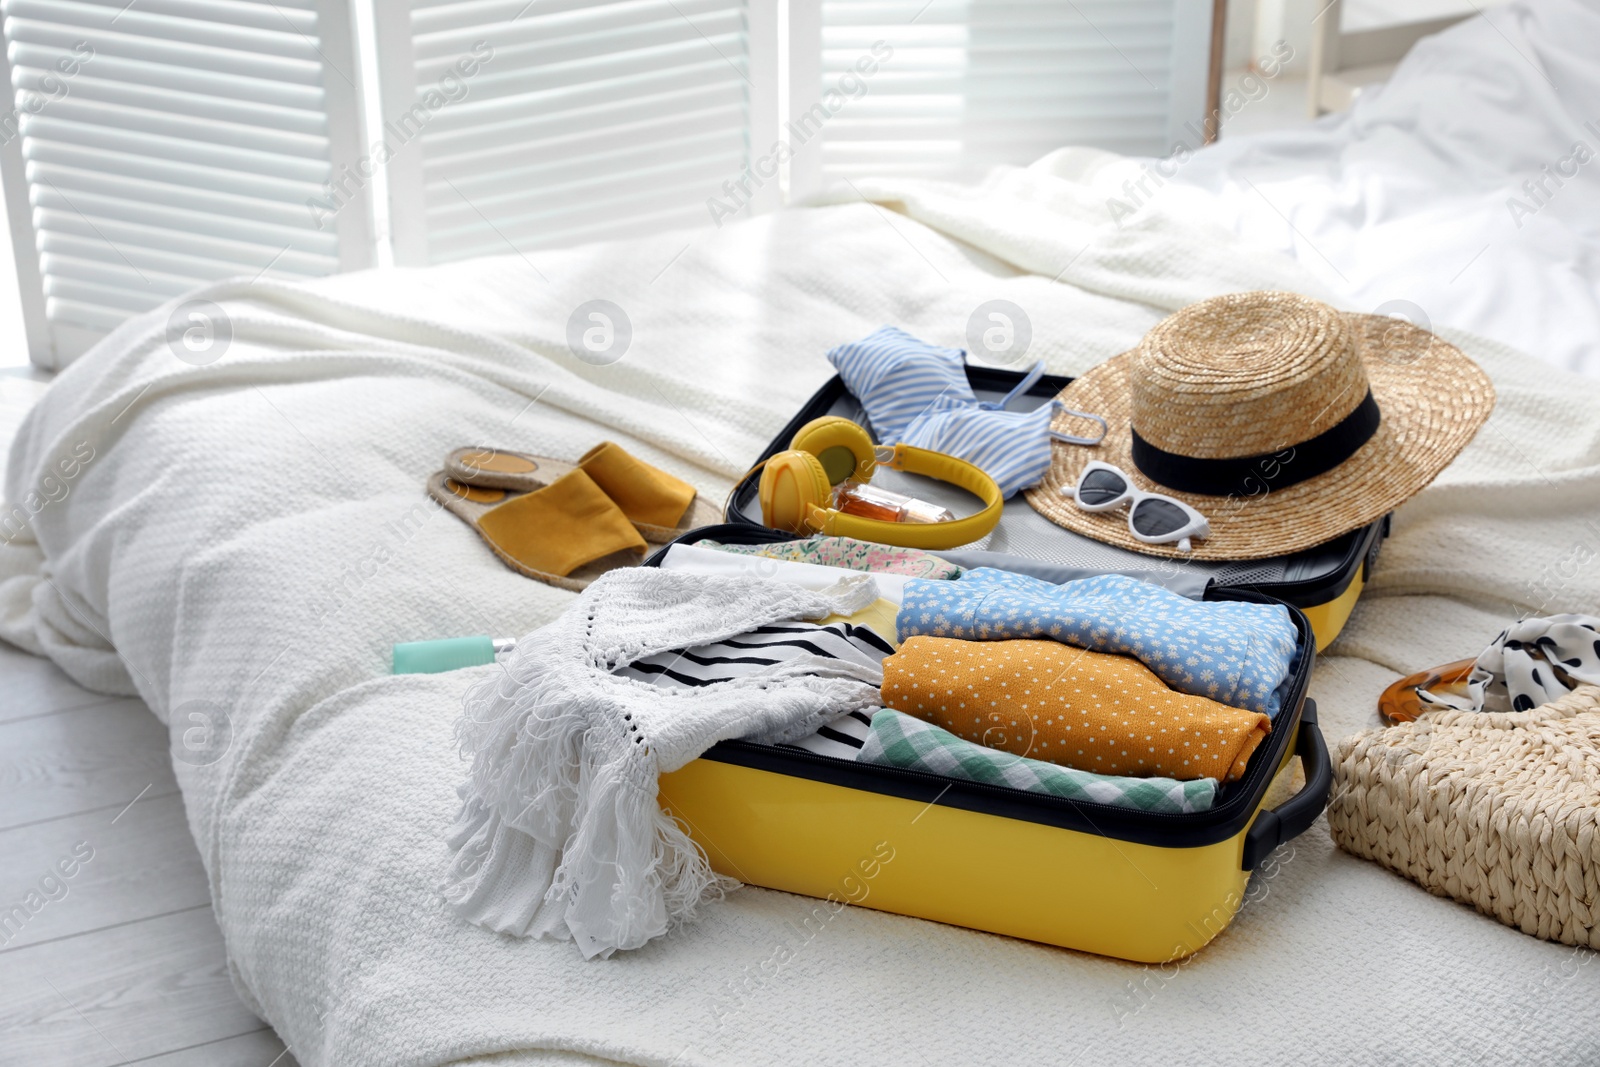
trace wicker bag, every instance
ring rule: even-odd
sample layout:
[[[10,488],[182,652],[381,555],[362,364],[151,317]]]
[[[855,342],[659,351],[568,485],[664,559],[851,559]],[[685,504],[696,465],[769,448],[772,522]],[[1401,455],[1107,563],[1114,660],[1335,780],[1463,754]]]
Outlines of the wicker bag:
[[[1600,947],[1600,687],[1584,686],[1549,704],[1522,713],[1433,712],[1414,722],[1357,734],[1340,743],[1334,756],[1335,784],[1326,815],[1338,846],[1413,880],[1436,895],[1447,896],[1533,936],[1575,946]]]

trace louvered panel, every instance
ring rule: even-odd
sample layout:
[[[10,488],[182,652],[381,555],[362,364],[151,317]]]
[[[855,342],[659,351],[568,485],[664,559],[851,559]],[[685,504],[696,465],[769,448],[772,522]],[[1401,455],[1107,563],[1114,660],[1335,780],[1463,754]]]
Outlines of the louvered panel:
[[[109,201],[128,200],[183,210],[181,217],[192,220],[196,218],[247,216],[279,228],[297,229],[305,216],[304,204],[277,202],[179,184],[151,181],[120,174],[30,161],[27,172],[30,181],[74,196],[80,191]],[[333,234],[321,235],[325,249],[331,252],[334,247]],[[93,208],[84,206],[81,198],[76,198],[74,206],[94,214]],[[191,229],[195,227],[173,223],[174,228]]]
[[[535,200],[569,184],[599,186],[599,182],[618,182],[635,185],[647,181],[651,169],[667,163],[711,169],[714,188],[744,165],[745,151],[742,139],[723,131],[708,136],[679,142],[659,142],[642,152],[626,148],[580,158],[559,158],[547,163],[497,171],[472,179],[443,177],[428,184],[429,194],[444,204],[466,197],[471,206],[484,211],[485,203],[508,197]],[[448,206],[439,210],[448,213]]]
[[[203,281],[203,277],[190,274],[175,274],[130,262],[110,264],[97,258],[82,258],[47,251],[41,255],[40,263],[47,277],[76,280],[136,293],[146,289],[172,296],[194,288]]]
[[[549,220],[564,213],[578,211],[591,204],[610,204],[625,212],[631,196],[646,204],[664,188],[689,189],[719,184],[730,167],[742,165],[742,145],[730,138],[723,153],[685,157],[681,152],[661,151],[654,158],[634,159],[626,170],[571,167],[565,175],[549,174],[540,181],[493,196],[475,195],[460,185],[436,190],[439,205],[432,214],[437,233],[446,234],[462,224],[477,225],[487,216],[504,229],[522,230],[532,220]]]
[[[562,90],[545,93],[537,101],[522,97],[463,102],[459,108],[441,112],[429,132],[439,151],[454,153],[503,148],[521,143],[525,139],[542,140],[566,134],[661,119],[714,108],[743,109],[745,105],[743,86],[735,81],[699,85],[701,78],[692,78],[680,88],[668,88],[658,84],[642,86],[637,83],[611,88],[608,94]],[[641,87],[649,94],[641,98]]]
[[[378,14],[380,73],[389,131],[410,134],[391,166],[392,214],[397,262],[413,264],[508,252],[507,238],[520,252],[675,225],[711,225],[707,201],[744,172],[750,154],[752,105],[751,20],[772,19],[739,0],[544,0],[534,5],[487,0],[437,3],[413,0],[409,8],[388,10],[380,0]],[[761,136],[775,137],[775,108]]]
[[[337,237],[330,232],[318,232],[307,227],[195,209],[175,208],[121,196],[110,196],[79,190],[70,192],[46,178],[34,185],[33,198],[36,207],[65,210],[83,215],[86,219],[131,223],[170,232],[172,241],[180,245],[186,235],[216,236],[246,244],[256,244],[263,247],[298,248],[330,255],[337,255]]]
[[[502,176],[519,181],[539,173],[550,159],[571,167],[605,166],[605,170],[594,169],[594,173],[626,173],[631,167],[629,158],[647,158],[666,152],[693,152],[710,143],[733,143],[742,155],[746,141],[739,127],[743,114],[743,106],[665,117],[652,122],[630,123],[571,132],[563,136],[550,138],[522,137],[503,147],[476,152],[441,154],[426,164],[425,175],[431,186],[435,180],[451,179],[464,191],[469,186],[487,187],[496,184]],[[529,167],[528,160],[540,161]]]
[[[325,134],[325,123],[318,113],[292,108],[230,99],[218,96],[203,96],[154,87],[132,86],[125,83],[79,75],[73,82],[71,103],[88,102],[101,107],[122,107],[141,115],[167,115],[179,119],[277,130],[314,137]],[[16,87],[48,95],[55,84],[51,76],[36,69],[24,69],[17,71]]]
[[[154,307],[196,287],[232,276],[315,276],[370,263],[368,207],[348,178],[359,144],[349,10],[342,0],[135,0],[2,0],[9,80],[14,89],[18,136],[2,139],[6,192],[23,289],[36,289],[39,313],[28,313],[30,344],[37,362],[60,366],[129,314]],[[337,172],[345,191],[335,193],[331,183]]]
[[[1198,0],[901,0],[825,0],[813,33],[820,53],[816,64],[796,67],[815,82],[797,82],[792,118],[809,134],[794,163],[797,191],[880,172],[973,181],[998,163],[1025,164],[1064,144],[1084,144],[1127,153],[1162,154],[1171,149],[1174,130],[1203,112],[1205,61],[1209,45],[1209,3]]]
[[[320,184],[327,182],[330,170],[327,162],[311,157],[296,157],[248,148],[215,145],[181,138],[135,133],[93,122],[76,122],[54,117],[52,110],[47,107],[41,114],[24,120],[28,137],[24,144],[58,142],[83,146],[91,149],[142,155],[250,174],[263,174]]]
[[[314,0],[285,0],[270,5],[230,0],[137,0],[138,7],[143,13],[169,15],[272,30],[293,27],[296,32],[314,36],[317,24],[314,15],[317,6]],[[131,6],[124,0],[79,0],[84,3],[120,11]]]
[[[138,138],[153,135],[209,144],[225,148],[242,148],[275,156],[300,156],[315,160],[326,159],[328,146],[325,132],[299,133],[234,122],[226,122],[69,96],[50,106],[50,118],[89,125],[112,127]]]
[[[115,174],[190,187],[198,187],[276,201],[300,203],[321,193],[323,185],[311,180],[299,180],[198,165],[191,162],[130,154],[105,148],[35,139],[26,146],[26,160],[87,170],[102,169]]]
[[[440,22],[447,27],[468,25],[487,26],[511,21],[526,13],[527,5],[526,0],[410,0],[409,9],[415,13],[416,25],[420,33]],[[595,0],[541,0],[541,9],[547,11],[564,11],[592,6]]]
[[[494,39],[495,52],[510,68],[531,69],[605,61],[628,56],[643,58],[650,53],[696,42],[726,43],[738,48],[743,30],[741,10],[723,0],[684,0],[680,3],[620,3],[556,13],[540,8],[497,32]],[[419,76],[426,77],[442,59],[447,64],[482,38],[481,28],[465,28],[434,34],[417,34],[414,60]]]
[[[53,271],[46,265],[46,297],[88,304],[97,304],[111,311],[120,310],[125,314],[132,314],[144,309],[150,296],[154,296],[164,300],[178,295],[194,286],[185,284],[173,284],[154,275],[146,274],[142,280],[135,273],[133,286],[123,283],[102,284],[89,277],[80,277],[76,272],[73,264],[57,261],[52,265],[59,269]]]
[[[963,70],[891,70],[882,67],[871,79],[870,93],[849,105],[853,111],[856,104],[865,105],[865,110],[901,110],[920,107],[928,103],[959,104],[966,90],[966,76]],[[1151,88],[1139,75],[1119,59],[1108,62],[1097,56],[1096,61],[1079,63],[1070,74],[1057,69],[1044,72],[1064,85],[1078,84],[1085,89],[1098,87],[1107,91],[1108,100],[1128,92],[1148,92]],[[1034,86],[1040,71],[1022,72],[1013,68],[989,76],[988,93],[1023,100]]]
[[[40,234],[41,261],[52,254],[76,260],[99,263],[112,268],[136,268],[140,271],[151,270],[191,279],[195,285],[234,273],[237,269],[236,263],[195,253],[202,250],[188,248],[183,252],[152,248],[121,242],[113,253],[104,241],[61,231],[50,231]],[[298,261],[286,256],[273,265],[274,272],[288,274],[300,273],[319,274],[328,270],[326,257],[312,257],[316,270],[296,270]]]
[[[274,54],[256,55],[238,50],[185,42],[143,38],[124,31],[120,32],[73,24],[61,25],[20,17],[13,23],[8,15],[7,22],[8,32],[14,32],[16,40],[70,49],[78,41],[90,40],[97,54],[164,65],[238,74],[249,77],[311,85],[319,81],[321,70],[314,58],[291,57]],[[65,0],[33,0],[33,8],[61,3],[66,8]]]
[[[77,211],[39,208],[31,212],[34,226],[41,239],[59,233],[97,242],[106,262],[135,261],[142,250],[158,252],[176,248],[191,256],[210,259],[229,267],[209,281],[242,273],[254,273],[270,263],[272,271],[317,276],[340,270],[341,261],[334,256],[290,248],[286,250],[208,235],[188,234],[180,237],[167,228],[103,218],[93,218]]]
[[[93,339],[97,339],[120,325],[129,315],[128,310],[106,306],[100,303],[90,303],[47,296],[45,300],[45,310],[50,322],[61,324],[60,334],[72,331],[83,350],[87,350]]]
[[[453,33],[456,41],[468,44],[482,37],[484,28],[493,26],[496,39],[511,43],[549,36],[576,27],[579,33],[623,29],[648,21],[661,21],[680,14],[695,19],[730,9],[726,0],[633,0],[627,4],[608,0],[540,0],[535,11],[523,0],[441,0],[414,0],[410,25],[419,41],[447,39]]]
[[[282,3],[254,3],[249,0],[134,0],[133,4],[122,0],[71,0],[76,5],[109,11],[111,22],[119,22],[123,14],[137,6],[140,15],[175,16],[197,22],[200,26],[175,26],[172,37],[184,37],[191,34],[205,34],[206,30],[237,26],[268,30],[287,30],[312,37],[317,36],[317,4],[312,0],[286,0]],[[46,13],[42,18],[59,19],[60,8],[46,3],[37,9]]]
[[[20,19],[38,19],[88,30],[116,32],[125,43],[112,50],[137,49],[168,49],[189,44],[210,49],[227,49],[252,57],[271,55],[314,61],[315,46],[308,32],[315,33],[315,17],[309,12],[283,13],[276,21],[266,17],[267,11],[260,11],[254,25],[240,25],[225,16],[249,7],[230,4],[197,5],[201,14],[176,15],[163,13],[147,4],[128,4],[122,8],[78,0],[10,0],[6,12]]]
[[[724,54],[738,41],[732,37],[715,40],[680,41],[623,54],[604,55],[571,62],[494,69],[492,60],[470,84],[471,99],[481,100],[566,90],[598,94],[629,91],[626,83],[641,83],[652,77],[663,81],[686,77],[689,84],[712,85],[727,81],[741,82],[746,76],[746,68],[737,55],[724,59]],[[423,89],[435,87],[454,61],[437,60],[432,67],[416,72]],[[648,86],[637,84],[632,93],[635,99],[648,97]]]
[[[324,90],[317,84],[295,84],[234,75],[225,72],[201,71],[144,61],[97,54],[94,59],[92,76],[137,90],[146,87],[168,88],[192,95],[196,102],[213,98],[242,100],[285,107],[320,114],[324,107]],[[14,41],[9,47],[13,68],[20,70],[31,68],[40,71],[53,68],[58,61],[73,55],[70,47]]]

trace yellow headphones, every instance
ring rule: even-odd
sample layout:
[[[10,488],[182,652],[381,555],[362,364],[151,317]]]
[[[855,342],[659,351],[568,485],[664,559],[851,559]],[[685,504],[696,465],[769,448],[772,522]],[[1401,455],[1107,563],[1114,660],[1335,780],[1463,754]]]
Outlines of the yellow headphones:
[[[774,454],[764,462],[757,492],[765,526],[801,534],[828,534],[918,549],[948,549],[973,542],[992,531],[1000,519],[1004,500],[995,481],[975,465],[945,454],[904,445],[876,446],[859,424],[839,416],[824,416],[802,426],[792,439],[789,450]],[[831,507],[834,487],[846,480],[868,482],[879,465],[944,481],[974,494],[986,504],[981,513],[941,523],[901,523],[845,514]]]

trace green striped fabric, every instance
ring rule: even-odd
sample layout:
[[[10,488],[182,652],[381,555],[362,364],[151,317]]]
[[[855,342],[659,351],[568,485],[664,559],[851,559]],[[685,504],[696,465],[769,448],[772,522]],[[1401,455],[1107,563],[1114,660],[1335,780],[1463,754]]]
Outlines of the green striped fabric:
[[[1180,814],[1210,810],[1215,800],[1218,784],[1214,777],[1185,781],[1157,777],[1145,778],[1103,775],[1018,756],[975,744],[919,719],[891,709],[879,709],[873,715],[869,733],[857,761],[928,772],[949,777],[1145,811]]]

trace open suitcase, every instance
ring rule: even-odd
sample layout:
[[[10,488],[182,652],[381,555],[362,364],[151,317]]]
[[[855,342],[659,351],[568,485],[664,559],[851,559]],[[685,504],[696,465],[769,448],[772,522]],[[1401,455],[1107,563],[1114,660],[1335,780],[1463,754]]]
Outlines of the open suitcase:
[[[743,882],[823,899],[805,924],[825,923],[844,902],[1136,961],[1162,962],[1194,953],[1224,929],[1242,903],[1250,875],[1277,846],[1308,829],[1325,805],[1331,781],[1331,762],[1306,693],[1317,649],[1332,639],[1347,618],[1384,531],[1380,522],[1316,550],[1274,560],[1177,566],[1080,538],[1042,518],[1019,496],[1008,503],[999,527],[974,549],[937,553],[965,566],[990,566],[1038,574],[1041,568],[1133,573],[1200,599],[1286,602],[1299,632],[1299,649],[1271,735],[1257,748],[1242,779],[1224,785],[1212,810],[1184,815],[1149,813],[829,757],[791,748],[727,740],[659,782],[662,806],[684,823],[717,870]],[[728,524],[694,531],[679,540],[749,544],[793,538],[761,525],[752,476],[730,497]],[[819,391],[765,453],[782,450],[800,425],[823,414],[865,420],[837,377]],[[962,506],[956,492],[929,480],[883,470],[875,481],[941,503]],[[1022,379],[1014,372],[968,367],[969,380],[980,397],[999,399]],[[1303,758],[1306,786],[1274,808],[1268,798],[1285,792],[1294,754]],[[1047,403],[1067,382],[1046,376],[1028,394],[1031,403]]]

